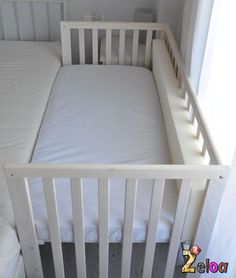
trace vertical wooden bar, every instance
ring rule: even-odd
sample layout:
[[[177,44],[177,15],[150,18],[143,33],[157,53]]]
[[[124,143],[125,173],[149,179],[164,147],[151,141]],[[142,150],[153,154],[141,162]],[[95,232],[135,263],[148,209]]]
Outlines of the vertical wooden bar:
[[[62,52],[62,57],[63,65],[70,65],[72,64],[71,49],[71,33],[70,28],[68,28],[63,24],[65,23],[61,23],[61,34]]]
[[[191,104],[189,96],[187,102],[187,108],[186,106],[188,113],[190,110]]]
[[[74,233],[75,249],[76,259],[76,263],[77,275],[79,278],[81,277],[86,278],[86,262],[85,249],[84,228],[84,217],[83,196],[83,187],[81,179],[71,179],[71,187],[72,207],[73,213]]]
[[[119,43],[119,64],[122,65],[124,64],[125,48],[125,30],[120,30]]]
[[[202,151],[202,155],[205,157],[207,151],[207,147],[205,143],[206,142],[203,142]]]
[[[84,29],[79,29],[79,50],[80,64],[85,64],[85,34]]]
[[[12,178],[7,178],[7,181],[10,195],[13,206],[17,228],[18,235],[20,240],[26,273],[28,278],[29,277],[43,278],[43,273],[40,255],[35,227],[34,219],[27,179],[21,178],[14,178],[12,173]]]
[[[22,34],[21,25],[19,18],[18,4],[17,2],[13,2],[13,6],[15,18],[16,26],[18,40],[22,40],[21,41],[23,40]]]
[[[196,118],[195,115],[193,108],[191,111],[191,122],[193,126],[195,123]]]
[[[139,30],[134,30],[133,33],[133,39],[132,54],[132,65],[136,66],[138,61],[138,53],[139,37]]]
[[[146,68],[150,68],[151,60],[151,51],[152,37],[153,31],[149,30],[147,32],[146,42],[145,53],[145,66]]]
[[[63,256],[62,251],[61,240],[59,224],[59,219],[56,198],[56,196],[54,180],[51,178],[43,178],[44,190],[46,204],[48,217],[48,221],[50,236],[50,242],[51,240],[53,259],[54,263],[54,267],[56,278],[60,278],[58,277],[64,278],[65,276],[64,271]]]
[[[179,69],[178,67],[177,77],[179,85],[179,89],[181,90],[182,93],[183,85],[182,78],[181,74],[179,70]]]
[[[214,230],[222,200],[222,197],[226,186],[227,178],[220,175],[218,179],[213,179],[208,181],[206,192],[199,222],[198,224],[194,242],[195,245],[201,246],[201,251],[197,258],[200,262],[205,260],[209,246]],[[198,278],[202,277],[200,273],[197,273],[193,276]],[[192,276],[191,274],[187,274],[187,278],[191,278]]]
[[[36,27],[35,15],[34,8],[34,3],[32,2],[30,2],[30,6],[32,21],[33,30],[34,34],[34,38],[37,42],[39,40],[38,37],[38,35]]]
[[[137,180],[135,179],[128,179],[127,181],[126,188],[125,201],[124,222],[123,238],[122,257],[121,274],[121,278],[125,278],[130,277],[131,264],[132,250],[133,228],[133,226],[135,211],[136,194],[137,188]]]
[[[189,107],[188,114],[191,124],[193,124],[194,114],[192,105],[190,103]]]
[[[110,29],[106,29],[106,64],[109,65],[111,64],[111,60],[112,44],[112,30]]]
[[[145,253],[144,263],[143,274],[143,278],[147,278],[149,277],[151,278],[153,265],[154,256],[155,252],[156,240],[156,236],[158,225],[159,220],[160,218],[161,208],[164,190],[165,181],[166,180],[163,179],[159,180],[155,180],[153,187],[151,203],[150,210],[147,235]]]
[[[160,32],[160,39],[166,41],[166,35],[164,31],[160,31],[159,34]]]
[[[191,190],[190,184],[191,180],[183,180],[181,184],[176,213],[172,231],[168,254],[167,261],[164,278],[168,278],[173,277],[175,268],[176,260],[182,232],[186,213],[188,205],[188,202]]]
[[[99,277],[102,278],[108,278],[109,255],[109,180],[107,179],[100,179],[99,182]]]
[[[199,123],[197,127],[196,138],[199,139],[200,137],[201,131]]]
[[[62,4],[62,18],[65,22],[67,20],[68,16],[67,1],[68,0],[64,0]]]
[[[187,93],[185,87],[183,86],[181,90],[181,94],[183,99],[185,100]]]
[[[6,40],[7,38],[7,36],[5,30],[4,21],[2,7],[3,3],[1,1],[0,3],[0,28],[1,36],[2,40]]]
[[[52,28],[51,24],[50,9],[50,2],[48,2],[47,4],[46,2],[47,8],[47,14],[48,28],[48,32],[50,41],[54,40],[53,39]]]
[[[92,32],[92,52],[93,64],[98,64],[98,31],[97,29],[93,29]]]
[[[178,76],[178,66],[175,60],[175,74],[177,78]]]

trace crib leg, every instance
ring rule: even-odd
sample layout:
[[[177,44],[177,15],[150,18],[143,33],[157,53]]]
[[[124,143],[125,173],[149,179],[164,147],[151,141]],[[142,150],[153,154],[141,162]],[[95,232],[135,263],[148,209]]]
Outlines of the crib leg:
[[[210,180],[207,186],[206,193],[202,210],[194,242],[194,244],[199,246],[201,248],[201,252],[197,258],[199,262],[204,262],[206,259],[207,253],[215,226],[217,219],[218,214],[221,204],[222,198],[227,180],[227,178],[221,177],[216,180]],[[194,276],[195,278],[200,277],[201,274],[196,272]],[[191,274],[187,274],[187,278],[191,278],[192,276]]]
[[[13,173],[12,176],[7,178],[8,186],[14,210],[16,224],[17,226],[17,232],[19,237],[22,250],[25,268],[27,277],[43,278],[43,273],[40,255],[35,226],[33,219],[33,213],[29,193],[28,184],[26,178],[14,178]]]

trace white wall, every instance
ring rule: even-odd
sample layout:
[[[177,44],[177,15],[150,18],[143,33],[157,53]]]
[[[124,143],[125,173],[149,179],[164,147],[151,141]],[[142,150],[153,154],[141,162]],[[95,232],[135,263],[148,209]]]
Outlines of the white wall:
[[[156,8],[155,6],[157,17],[157,21],[162,22],[170,23],[175,36],[179,44],[180,41],[182,25],[182,17],[184,2],[186,0],[156,0]]]
[[[105,21],[133,21],[135,17],[135,13],[136,9],[140,8],[151,9],[159,22],[167,22],[171,23],[174,33],[179,40],[180,36],[181,27],[183,4],[184,0],[95,0],[68,0],[68,20],[82,20],[82,16],[85,15],[99,13],[103,16]],[[43,31],[39,30],[39,38],[43,40],[48,40],[48,30],[47,32],[48,23],[45,17],[47,12],[45,4],[34,4],[37,20],[37,25]],[[17,39],[16,30],[16,26],[14,18],[14,13],[12,4],[3,4],[3,17],[5,25],[8,27],[9,39]],[[28,30],[30,26],[32,27],[31,16],[28,4],[20,4],[20,10],[23,9],[24,17],[20,11],[20,19],[23,24],[23,29],[27,31],[24,35],[24,39],[33,39],[32,29]],[[55,24],[55,4],[50,12],[50,16],[52,24]],[[55,36],[57,39],[59,32],[59,28],[55,28],[57,34]],[[58,18],[58,10],[56,13]],[[28,25],[24,23],[28,21]],[[58,26],[59,21],[56,22]]]
[[[69,6],[69,19],[74,20],[81,20],[83,15],[97,13],[99,13],[104,16],[104,20],[109,21],[109,20],[116,21],[130,21],[134,20],[135,10],[138,8],[144,8],[153,10],[154,14],[159,22],[166,22],[170,23],[178,42],[180,41],[182,25],[182,15],[184,3],[185,0],[95,0],[68,0]]]
[[[154,9],[155,5],[155,0],[68,0],[69,6],[69,20],[81,20],[83,15],[95,13],[99,13],[104,16],[104,20],[109,21],[109,20],[114,21],[130,21],[134,20],[135,11],[137,8],[141,8]]]
[[[68,20],[82,20],[82,16],[85,15],[99,13],[103,16],[105,21],[133,21],[135,17],[135,12],[137,8],[143,8],[155,11],[155,0],[68,0]],[[35,3],[34,7],[36,22],[40,40],[49,40],[47,13],[47,4],[39,4]],[[12,3],[4,3],[2,6],[3,18],[3,22],[7,32],[7,39],[19,39],[17,36],[17,30],[14,12],[14,8]],[[32,18],[29,4],[20,3],[18,6],[20,23],[24,31],[23,38],[25,40],[30,40],[34,39],[32,27]],[[60,11],[59,4],[55,11],[55,4],[50,9],[50,17],[52,26],[56,22],[57,27],[53,28],[53,32],[57,34],[53,38],[58,40],[59,31]],[[0,31],[0,40],[2,37]]]

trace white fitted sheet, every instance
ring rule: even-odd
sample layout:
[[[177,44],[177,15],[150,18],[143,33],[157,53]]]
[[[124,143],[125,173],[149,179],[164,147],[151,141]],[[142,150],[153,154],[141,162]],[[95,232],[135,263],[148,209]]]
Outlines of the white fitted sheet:
[[[61,65],[60,43],[32,42],[6,41],[0,41],[0,167],[0,266],[0,277],[9,277],[2,273],[15,272],[13,260],[17,260],[20,252],[20,248],[14,228],[14,218],[6,183],[2,169],[2,163],[20,162],[25,163],[30,161],[32,152],[50,93],[55,77]]]
[[[66,66],[61,69],[57,77],[39,134],[31,163],[102,163],[153,164],[166,164],[170,162],[158,96],[153,78],[152,73],[144,68],[125,66],[106,66],[81,65],[77,66]],[[97,182],[93,180],[84,180],[85,229],[85,240],[89,242],[98,241],[98,220]],[[125,186],[123,180],[113,179],[111,183],[110,218],[110,242],[119,242],[122,236],[124,193]],[[56,183],[61,235],[63,241],[73,241],[71,201],[68,179],[57,179]],[[147,180],[139,182],[133,238],[136,243],[145,240],[146,227],[148,219],[149,202],[151,197],[152,182]],[[177,193],[175,184],[167,182],[163,203],[161,218],[156,239],[158,241],[165,241],[169,240],[174,213],[176,206]],[[40,180],[33,180],[30,187],[37,229],[39,238],[43,240],[49,240],[45,204],[43,200],[42,185]]]

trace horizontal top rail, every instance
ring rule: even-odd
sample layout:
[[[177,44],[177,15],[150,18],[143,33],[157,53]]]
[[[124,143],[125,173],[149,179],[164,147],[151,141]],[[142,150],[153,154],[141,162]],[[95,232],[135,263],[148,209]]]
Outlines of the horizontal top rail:
[[[146,165],[104,164],[52,164],[7,164],[2,167],[4,167],[5,173],[8,178],[15,178],[52,177],[90,178],[118,178],[165,179],[222,179],[228,176],[229,172],[229,166],[213,165]]]
[[[96,21],[89,22],[83,21],[63,21],[62,20],[61,25],[62,28],[73,29],[108,29],[135,30],[149,30],[164,31],[166,27],[169,24],[161,23],[152,23],[132,22],[116,22]]]
[[[169,25],[165,25],[165,32],[171,46],[173,54],[175,58],[176,63],[178,66],[185,91],[186,90],[190,100],[199,125],[201,129],[201,132],[212,162],[214,163],[212,164],[222,164],[221,160],[210,133],[205,120],[204,119],[200,106],[198,102],[196,93],[191,81],[189,77],[186,72],[183,59],[180,53],[179,49],[172,33]]]

